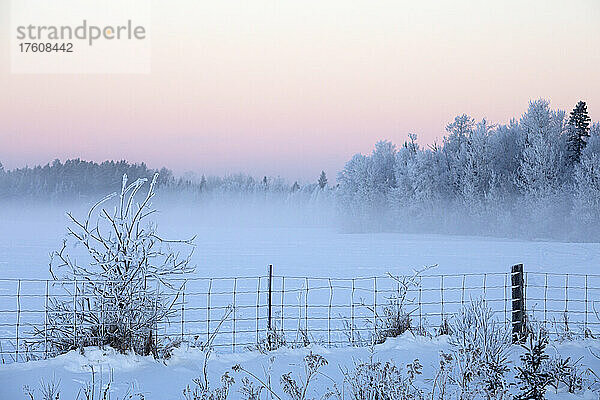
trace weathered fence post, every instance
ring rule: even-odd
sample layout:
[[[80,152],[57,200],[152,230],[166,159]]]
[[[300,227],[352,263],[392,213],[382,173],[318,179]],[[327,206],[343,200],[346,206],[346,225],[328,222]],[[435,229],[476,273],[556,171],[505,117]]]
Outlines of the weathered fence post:
[[[584,337],[587,337],[586,338],[590,336],[590,332],[588,326],[588,275],[585,275],[585,301],[584,299],[585,305],[585,312],[584,333]]]
[[[207,313],[206,324],[207,322],[206,331],[206,335],[207,339],[206,344],[210,343],[211,339],[211,301],[212,283],[213,279],[209,279],[209,281],[207,293]]]
[[[524,286],[524,275],[523,264],[517,264],[512,266],[511,273],[512,295],[512,343],[522,343],[525,339],[525,309]]]
[[[351,338],[351,343],[353,347],[355,345],[354,332],[354,304],[355,284],[355,279],[352,279],[351,298],[351,305],[350,303],[351,311],[351,315],[350,326],[351,334],[350,332]]]
[[[268,268],[268,280],[267,303],[267,349],[272,350],[272,339],[273,334],[272,325],[272,290],[273,270],[273,266],[271,263]]]
[[[260,342],[259,328],[260,312],[260,302],[261,282],[261,278],[260,275],[257,279],[257,288],[256,309],[256,327],[255,325],[256,331],[256,343],[259,344]]]
[[[377,340],[377,279],[374,275],[373,280],[373,337],[372,341],[374,345],[375,344]]]
[[[238,278],[234,278],[233,285],[233,290],[232,297],[233,295],[232,304],[232,312],[233,316],[232,325],[232,352],[236,353],[235,352],[236,342],[236,305],[237,307],[236,301],[237,279]]]
[[[15,357],[15,362],[19,362],[19,344],[20,346],[19,339],[20,317],[21,313],[20,294],[21,290],[21,280],[18,280],[17,289],[17,304],[16,325],[16,336]]]
[[[281,306],[280,325],[280,331],[282,336],[286,335],[285,334],[285,327],[284,323],[285,317],[284,311],[285,291],[285,278],[283,275],[281,278],[281,303],[280,308]]]
[[[45,296],[44,319],[44,359],[48,359],[48,325],[49,321],[48,316],[48,312],[49,290],[49,282],[47,279],[45,283],[46,284],[45,289]]]
[[[331,278],[330,277],[328,281],[329,283],[329,295],[328,316],[328,325],[327,329],[328,333],[328,346],[332,347],[331,346],[331,314],[332,310],[333,292],[333,287],[331,282]]]
[[[73,322],[74,320],[73,326],[74,344],[75,348],[79,348],[77,341],[77,310],[76,312],[77,304],[77,280],[76,278],[74,282],[73,303]]]
[[[181,322],[180,320],[181,326],[181,339],[182,343],[184,341],[185,315],[185,293],[186,287],[185,283],[184,283],[182,291],[181,312]]]

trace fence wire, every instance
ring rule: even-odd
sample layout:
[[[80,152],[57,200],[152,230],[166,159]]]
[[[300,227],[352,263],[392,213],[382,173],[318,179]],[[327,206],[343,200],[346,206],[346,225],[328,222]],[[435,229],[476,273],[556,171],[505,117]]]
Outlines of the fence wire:
[[[208,342],[214,334],[214,348],[235,352],[259,347],[268,348],[275,345],[302,346],[313,343],[329,347],[356,346],[370,344],[386,326],[387,320],[401,304],[404,312],[410,314],[410,328],[413,332],[435,334],[471,299],[482,299],[493,310],[497,319],[509,329],[512,323],[511,273],[426,274],[419,277],[419,284],[405,287],[400,279],[390,276],[351,278],[329,278],[298,276],[268,276],[225,278],[190,278],[174,284],[177,290],[153,283],[157,289],[148,291],[158,298],[175,299],[168,317],[152,326],[154,340],[161,343],[180,341],[198,345]],[[50,350],[47,326],[55,324],[57,316],[49,304],[54,301],[69,301],[75,325],[88,310],[84,306],[85,301],[101,301],[96,294],[86,292],[85,287],[89,282],[24,279],[0,279],[0,362],[5,363],[45,358],[53,355]],[[525,301],[528,318],[542,325],[551,336],[566,338],[574,336],[600,336],[600,321],[596,306],[600,299],[600,275],[568,274],[525,272]],[[98,337],[105,328],[102,321]]]

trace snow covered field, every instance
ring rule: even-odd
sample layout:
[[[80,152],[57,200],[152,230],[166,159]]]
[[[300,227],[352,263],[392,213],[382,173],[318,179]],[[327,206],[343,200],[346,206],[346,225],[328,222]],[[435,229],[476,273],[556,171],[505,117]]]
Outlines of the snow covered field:
[[[426,265],[439,264],[435,273],[446,274],[480,272],[508,272],[512,264],[524,263],[527,272],[593,273],[600,262],[600,243],[568,243],[548,241],[528,241],[481,237],[388,233],[343,233],[336,227],[332,210],[299,212],[283,207],[272,209],[263,206],[251,208],[236,207],[176,205],[172,208],[159,200],[154,203],[161,212],[157,217],[160,231],[167,237],[189,237],[196,235],[197,246],[193,259],[198,277],[223,277],[264,275],[269,264],[273,264],[277,275],[329,277],[354,277],[382,275],[388,272],[401,274]],[[49,278],[48,267],[49,253],[59,247],[66,231],[65,211],[73,210],[76,215],[84,215],[84,208],[75,206],[33,207],[12,206],[0,208],[0,269],[3,278]]]
[[[247,207],[234,207],[215,204],[200,207],[183,204],[163,204],[159,200],[154,203],[162,211],[157,218],[160,231],[167,237],[184,237],[196,235],[197,248],[193,258],[197,277],[230,277],[265,276],[267,264],[274,264],[276,275],[345,278],[381,276],[387,273],[402,274],[423,266],[437,264],[434,274],[506,273],[514,263],[524,263],[526,271],[577,274],[596,273],[595,268],[600,262],[600,244],[516,240],[481,237],[388,233],[344,233],[338,229],[330,209],[321,210],[309,209],[298,212],[291,207],[255,205]],[[166,364],[142,357],[105,354],[98,350],[89,350],[85,356],[72,353],[51,360],[0,366],[0,399],[23,399],[22,386],[26,384],[35,387],[41,378],[48,382],[54,376],[61,381],[64,399],[74,398],[82,383],[90,378],[90,364],[97,371],[102,370],[104,382],[113,374],[115,394],[122,394],[132,384],[149,399],[181,399],[181,391],[200,371],[202,357],[196,350],[188,352],[181,348]],[[69,209],[82,216],[84,208],[67,206],[37,207],[13,205],[0,208],[0,270],[4,279],[48,279],[48,254],[59,246],[65,233],[66,219],[63,212]],[[422,382],[426,387],[438,362],[438,353],[447,347],[446,338],[414,338],[406,335],[376,347],[376,357],[383,361],[394,359],[402,366],[418,357],[424,367]],[[252,352],[231,354],[221,350],[210,363],[210,377],[217,383],[221,373],[240,362],[259,373],[269,365],[269,357]],[[340,377],[339,365],[350,366],[353,357],[368,358],[368,349],[325,349],[313,346],[314,351],[325,356],[330,364],[323,370],[335,379]],[[275,354],[273,381],[278,384],[279,375],[291,371],[300,372],[302,357],[308,350],[292,350],[280,349]],[[590,354],[588,347],[600,353],[598,341],[560,344],[562,354],[576,358],[583,357],[583,363],[596,371],[600,370],[600,362]],[[12,306],[13,300],[6,285],[2,305]],[[324,378],[318,380],[317,393],[323,393],[329,382]],[[514,348],[510,358],[516,363],[520,349]],[[565,395],[548,398],[571,398]]]

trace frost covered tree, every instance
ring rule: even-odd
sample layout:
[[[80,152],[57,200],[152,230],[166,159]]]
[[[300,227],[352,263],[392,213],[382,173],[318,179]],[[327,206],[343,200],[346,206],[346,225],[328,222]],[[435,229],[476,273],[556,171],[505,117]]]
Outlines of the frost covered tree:
[[[474,129],[470,133],[462,147],[459,161],[461,166],[457,175],[459,201],[462,201],[464,207],[468,209],[473,216],[478,215],[480,216],[483,211],[485,201],[492,187],[495,183],[494,179],[495,175],[491,169],[490,136],[494,128],[485,119],[476,124]]]
[[[370,158],[361,154],[356,154],[346,164],[344,168],[338,175],[339,189],[337,193],[338,200],[338,204],[346,216],[351,219],[363,218],[367,214],[371,195],[370,185],[368,185],[371,166]]]
[[[590,136],[586,147],[583,149],[579,163],[575,165],[574,174],[574,206],[573,213],[578,221],[586,226],[597,226],[600,222],[600,123],[594,123],[590,131]]]
[[[375,221],[378,226],[386,225],[386,212],[391,191],[396,185],[394,168],[395,164],[396,150],[395,145],[388,141],[378,141],[372,153],[368,156],[357,154],[348,162],[338,176],[339,186],[337,195],[340,208],[350,218],[354,218],[354,225],[359,225],[365,220]]]
[[[568,158],[571,164],[579,162],[582,152],[586,145],[587,138],[590,136],[589,132],[591,119],[588,114],[586,102],[580,100],[571,112],[568,124]]]
[[[570,126],[563,111],[551,109],[547,100],[540,99],[531,102],[522,117],[503,125],[489,124],[485,119],[478,122],[466,114],[457,116],[447,127],[443,143],[420,147],[412,133],[398,150],[391,142],[378,142],[372,154],[355,156],[345,167],[340,176],[340,185],[337,191],[338,205],[345,212],[352,210],[350,214],[364,226],[379,227],[383,219],[387,225],[411,229],[447,229],[473,232],[474,228],[486,233],[515,234],[516,228],[533,234],[554,235],[560,231],[567,235],[574,232],[574,224],[591,224],[598,212],[596,185],[600,147],[595,144],[593,124],[581,154],[581,162],[572,167],[569,161],[569,131],[571,125],[585,126],[586,117],[573,117]]]
[[[444,144],[442,150],[445,157],[446,167],[452,179],[451,186],[452,193],[458,193],[461,189],[461,185],[464,175],[465,154],[468,143],[472,135],[475,124],[475,120],[468,115],[464,114],[456,117],[454,121],[446,126],[446,130],[448,135],[444,137]]]
[[[318,180],[318,184],[321,189],[324,189],[327,185],[328,181],[326,175],[324,171],[322,171]]]
[[[166,321],[173,311],[172,306],[182,289],[184,274],[191,272],[190,261],[194,246],[192,240],[166,240],[159,235],[156,225],[149,220],[156,210],[151,206],[159,174],[155,174],[144,196],[137,198],[147,181],[143,178],[128,184],[127,175],[123,176],[120,193],[110,194],[92,206],[85,217],[80,219],[69,213],[68,234],[60,249],[51,254],[50,272],[59,287],[67,293],[67,298],[54,296],[48,306],[49,315],[54,316],[45,331],[37,332],[43,337],[47,337],[53,353],[59,353],[89,345],[109,345],[121,351],[133,351],[139,354],[156,353],[156,338],[151,336],[158,323]]]
[[[522,133],[521,137],[523,150],[518,175],[518,184],[522,192],[537,197],[541,197],[556,190],[562,183],[565,177],[564,173],[565,169],[566,144],[563,138],[563,133],[565,129],[564,112],[550,110],[549,103],[545,100],[531,101],[527,112],[522,117],[520,122]]]
[[[402,147],[397,152],[394,167],[394,175],[396,186],[392,194],[391,205],[397,215],[418,213],[421,203],[419,200],[419,168],[420,164],[418,158],[420,151],[417,141],[417,136],[414,134],[409,134],[409,141],[406,141]]]
[[[426,219],[437,217],[439,211],[443,209],[443,204],[448,194],[449,182],[449,175],[443,153],[436,148],[430,149],[421,149],[418,144],[416,135],[411,134],[408,141],[397,151],[394,164],[395,187],[391,189],[390,206],[397,220],[405,224],[409,223],[413,218]]]

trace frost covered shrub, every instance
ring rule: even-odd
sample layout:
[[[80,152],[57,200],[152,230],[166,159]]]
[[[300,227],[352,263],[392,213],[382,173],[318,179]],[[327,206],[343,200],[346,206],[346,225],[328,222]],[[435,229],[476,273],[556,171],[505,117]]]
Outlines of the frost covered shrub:
[[[412,324],[411,315],[414,311],[415,298],[409,293],[416,291],[421,284],[421,277],[423,272],[436,266],[435,265],[426,267],[416,271],[410,276],[395,276],[388,273],[388,276],[397,283],[397,292],[388,299],[388,304],[382,307],[381,311],[377,316],[377,324],[373,341],[376,344],[381,344],[388,338],[393,337],[397,337],[408,331],[412,331]]]
[[[415,382],[417,376],[422,374],[422,366],[417,359],[407,365],[405,373],[394,364],[390,362],[383,363],[373,360],[372,354],[367,362],[356,361],[352,370],[342,371],[344,375],[344,382],[349,388],[349,394],[353,400],[375,399],[382,400],[413,400],[424,399],[425,395]]]
[[[151,204],[158,175],[154,176],[145,195],[140,200],[136,196],[146,183],[147,179],[139,179],[129,185],[125,174],[122,181],[121,191],[107,196],[92,206],[85,218],[81,220],[68,213],[71,224],[67,229],[68,235],[60,249],[51,254],[50,271],[58,286],[67,296],[52,297],[48,307],[49,322],[47,328],[36,333],[42,338],[47,337],[50,352],[55,354],[90,345],[108,345],[122,352],[131,351],[140,354],[157,354],[156,339],[152,334],[157,324],[166,321],[173,312],[173,305],[182,289],[176,278],[190,271],[189,262],[193,247],[192,240],[165,240],[159,236],[155,225],[147,220],[155,211]],[[83,248],[85,254],[75,251],[76,247]]]
[[[494,319],[492,310],[487,306],[483,300],[476,300],[463,307],[452,323],[449,341],[453,349],[452,354],[454,366],[451,376],[451,381],[459,387],[459,399],[471,399],[481,394],[488,399],[503,399],[507,394],[508,386],[506,381],[505,374],[508,370],[507,365],[507,355],[510,345],[510,337],[506,329]]]
[[[569,393],[576,393],[582,391],[586,385],[586,372],[579,362],[580,361],[572,361],[570,357],[565,358],[558,357],[550,360],[549,363],[549,373],[553,380],[552,386],[556,389],[563,385]]]
[[[548,387],[552,387],[556,390],[563,389],[570,393],[579,393],[593,387],[597,381],[594,372],[585,368],[580,364],[580,360],[573,361],[570,357],[563,358],[559,355],[552,357],[546,353],[546,349],[549,342],[547,333],[541,329],[533,329],[529,335],[529,343],[522,345],[524,352],[521,358],[521,365],[516,368],[516,378],[519,382],[520,393],[514,399],[519,400],[543,400]]]
[[[375,344],[382,344],[387,338],[400,336],[407,331],[411,330],[411,320],[410,315],[405,312],[400,306],[391,302],[391,304],[384,306],[382,312],[379,316],[379,323],[374,340]]]
[[[448,385],[450,378],[450,374],[452,367],[453,358],[452,354],[441,352],[440,355],[439,367],[436,372],[432,385],[431,392],[428,397],[432,400],[436,399],[443,400],[448,397]]]
[[[247,350],[252,351],[257,351],[263,354],[276,350],[281,347],[287,347],[288,345],[285,335],[283,331],[277,328],[276,324],[271,328],[273,329],[268,330],[266,336],[260,339],[257,343],[253,345],[247,346]],[[290,347],[296,347],[291,345]]]

